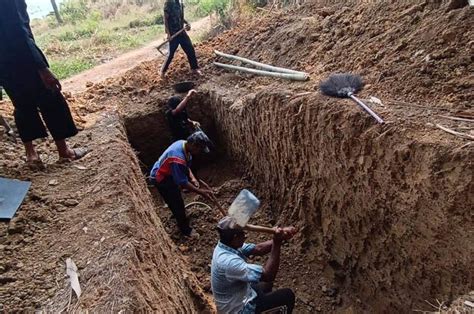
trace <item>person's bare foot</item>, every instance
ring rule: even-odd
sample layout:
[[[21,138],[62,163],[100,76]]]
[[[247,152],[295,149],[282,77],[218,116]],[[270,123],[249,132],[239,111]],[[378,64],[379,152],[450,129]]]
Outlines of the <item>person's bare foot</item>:
[[[28,152],[27,150],[26,155],[26,162],[30,162],[35,163],[33,162],[41,161],[41,160],[37,152],[36,151]]]
[[[32,141],[28,142],[25,142],[24,144],[26,156],[26,162],[33,162],[40,161],[40,158],[36,150]]]

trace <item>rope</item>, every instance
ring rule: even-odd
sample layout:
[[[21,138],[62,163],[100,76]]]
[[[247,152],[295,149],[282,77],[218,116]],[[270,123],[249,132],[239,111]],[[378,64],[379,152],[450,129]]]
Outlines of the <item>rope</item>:
[[[200,205],[204,206],[210,210],[212,210],[211,206],[208,205],[208,204],[201,202],[199,202],[195,201],[197,202],[192,202],[186,205],[185,204],[185,208],[187,208],[194,205]]]

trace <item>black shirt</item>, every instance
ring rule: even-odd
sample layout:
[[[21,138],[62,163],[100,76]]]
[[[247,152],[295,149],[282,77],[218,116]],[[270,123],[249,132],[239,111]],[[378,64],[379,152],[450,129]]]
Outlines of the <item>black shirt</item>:
[[[174,140],[185,140],[190,134],[188,116],[186,109],[183,110],[179,113],[175,115],[172,114],[172,109],[168,109],[165,114]]]
[[[20,65],[30,67],[34,69],[42,69],[49,66],[45,57],[35,43],[33,35],[29,24],[30,22],[29,17],[27,13],[25,0],[0,0],[0,72],[3,71],[15,69]]]
[[[170,33],[172,35],[181,30],[186,22],[184,19],[184,10],[183,5],[179,3],[179,0],[166,0],[164,7],[164,12],[168,17],[167,22],[168,20],[168,30]]]

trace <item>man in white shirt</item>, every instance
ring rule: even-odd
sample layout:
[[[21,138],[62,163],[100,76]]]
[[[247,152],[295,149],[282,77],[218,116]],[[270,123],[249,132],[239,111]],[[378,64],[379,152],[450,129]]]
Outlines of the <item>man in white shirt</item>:
[[[296,232],[294,227],[277,228],[272,240],[260,243],[256,245],[245,243],[246,235],[242,229],[236,228],[231,217],[225,217],[218,224],[217,229],[220,236],[220,240],[214,251],[211,268],[211,282],[213,294],[217,307],[218,313],[258,313],[272,309],[279,309],[286,313],[292,313],[295,302],[295,296],[291,289],[281,289],[271,292],[271,284],[274,280],[279,269],[281,245],[283,241],[291,239]],[[271,253],[264,266],[248,263],[246,259],[250,256],[262,256]]]

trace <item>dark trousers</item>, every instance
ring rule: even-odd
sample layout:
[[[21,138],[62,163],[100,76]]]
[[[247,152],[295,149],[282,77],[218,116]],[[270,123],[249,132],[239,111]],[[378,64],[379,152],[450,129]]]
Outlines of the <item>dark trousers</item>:
[[[252,286],[257,293],[256,304],[256,313],[258,314],[267,311],[272,310],[272,313],[292,313],[295,303],[295,296],[292,290],[287,288],[277,290],[272,292],[272,283],[262,283],[264,282]]]
[[[175,38],[169,42],[169,49],[167,58],[162,68],[162,73],[165,73],[168,69],[173,59],[175,53],[180,45],[187,56],[190,65],[193,70],[199,68],[198,63],[193,45],[187,33],[183,32]]]
[[[5,71],[0,79],[0,83],[12,101],[14,108],[14,115],[15,121],[20,137],[23,142],[28,142],[39,138],[48,137],[44,123],[45,123],[54,140],[62,140],[77,134],[78,132],[70,112],[68,105],[60,91],[54,92],[47,89],[36,71],[29,68],[23,68],[19,67],[12,70]],[[43,119],[43,121],[40,116],[40,112]]]
[[[189,225],[189,220],[186,216],[184,203],[179,186],[174,182],[171,175],[158,184],[155,180],[155,185],[166,203],[172,212],[174,218],[176,219],[178,227],[183,235],[189,235],[193,229]]]

